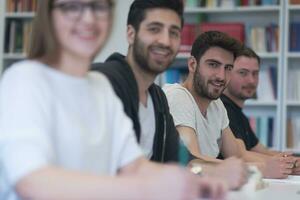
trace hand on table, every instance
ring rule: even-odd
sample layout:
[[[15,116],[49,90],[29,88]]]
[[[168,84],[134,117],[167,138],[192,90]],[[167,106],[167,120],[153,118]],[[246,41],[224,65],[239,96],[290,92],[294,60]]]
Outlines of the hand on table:
[[[287,176],[291,174],[292,174],[292,170],[295,162],[295,158],[290,154],[283,153],[273,156],[265,161],[265,167],[263,171],[263,174],[265,178],[276,178],[281,179],[289,177]]]

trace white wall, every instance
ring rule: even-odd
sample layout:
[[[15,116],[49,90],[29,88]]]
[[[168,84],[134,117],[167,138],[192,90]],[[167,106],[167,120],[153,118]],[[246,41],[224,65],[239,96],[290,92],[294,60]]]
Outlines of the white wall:
[[[112,53],[117,51],[123,54],[127,54],[127,49],[128,47],[126,37],[126,29],[127,17],[129,9],[130,4],[134,1],[132,0],[115,0],[115,5],[116,5],[115,9],[113,27],[111,34],[105,47],[104,48],[96,58],[95,61],[98,62],[98,61],[102,62]]]

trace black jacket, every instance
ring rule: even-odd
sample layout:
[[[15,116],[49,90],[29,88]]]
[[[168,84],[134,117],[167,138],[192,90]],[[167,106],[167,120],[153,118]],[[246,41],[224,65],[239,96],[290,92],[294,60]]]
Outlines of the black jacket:
[[[111,83],[116,93],[123,103],[125,113],[132,119],[136,136],[138,141],[140,140],[141,130],[138,113],[139,105],[139,96],[137,83],[133,73],[124,56],[115,52],[107,59],[105,63],[97,63],[92,66],[92,70],[95,70],[101,72],[107,76]],[[161,88],[157,84],[152,84],[149,89],[149,92],[152,98],[155,112],[155,120],[156,126],[153,147],[153,154],[150,160],[161,162],[178,161],[178,138],[179,136],[177,132],[171,115],[169,111],[168,103],[165,95]]]

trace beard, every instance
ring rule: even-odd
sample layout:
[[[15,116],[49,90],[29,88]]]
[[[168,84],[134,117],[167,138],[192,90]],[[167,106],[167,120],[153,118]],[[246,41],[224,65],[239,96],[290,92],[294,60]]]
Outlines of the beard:
[[[137,37],[136,36],[133,45],[133,58],[140,68],[146,72],[155,76],[165,71],[171,64],[175,58],[176,55],[172,49],[159,44],[155,45],[149,45],[148,47]],[[167,61],[160,62],[151,60],[150,56],[149,55],[149,51],[153,48],[158,48],[169,52],[173,56]]]
[[[217,91],[213,92],[210,92],[208,86],[208,84],[210,84],[217,81],[209,80],[206,81],[204,77],[199,73],[199,66],[198,66],[194,75],[193,82],[193,86],[196,93],[197,94],[200,96],[209,100],[215,100],[219,98],[225,89],[225,81],[218,81],[220,84],[224,85],[223,89],[221,89],[218,93]]]
[[[242,87],[240,90],[242,92],[237,92],[239,91],[232,89],[231,87],[227,87],[229,88],[227,89],[230,94],[236,98],[240,100],[243,100],[244,101],[255,97],[256,89],[257,87],[255,85],[251,84],[243,86]],[[243,90],[249,90],[249,89],[253,91],[253,92],[250,93],[252,94],[245,93],[247,94],[243,93]]]

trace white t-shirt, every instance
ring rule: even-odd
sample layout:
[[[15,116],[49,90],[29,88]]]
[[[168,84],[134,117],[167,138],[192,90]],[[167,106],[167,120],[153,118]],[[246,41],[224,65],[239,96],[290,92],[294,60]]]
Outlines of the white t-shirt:
[[[0,158],[1,163],[0,180],[0,199],[18,199],[13,187],[21,178],[38,169],[48,165],[53,165],[67,169],[83,171],[99,175],[103,174],[112,175],[116,174],[117,170],[135,160],[142,155],[135,138],[131,122],[124,113],[121,102],[116,96],[108,80],[101,74],[97,72],[90,72],[83,78],[74,77],[63,73],[39,62],[27,60],[15,64],[5,72],[0,85]]]
[[[155,126],[156,128],[155,121],[155,116],[153,102],[151,97],[152,96],[148,94],[147,100],[147,104],[146,108],[140,101],[139,106],[139,117],[141,125],[141,130],[140,145],[143,151],[145,156],[149,159],[151,159],[153,152],[153,145],[155,133]]]
[[[185,88],[179,84],[169,84],[164,86],[164,91],[166,94],[169,103],[170,111],[172,115],[174,120],[175,126],[186,126],[194,129],[197,135],[198,141],[200,148],[201,154],[213,157],[217,157],[220,151],[221,145],[221,135],[223,130],[229,126],[229,121],[225,107],[220,99],[215,100],[210,103],[207,109],[207,113],[206,117],[203,116],[198,107],[191,93]]]

